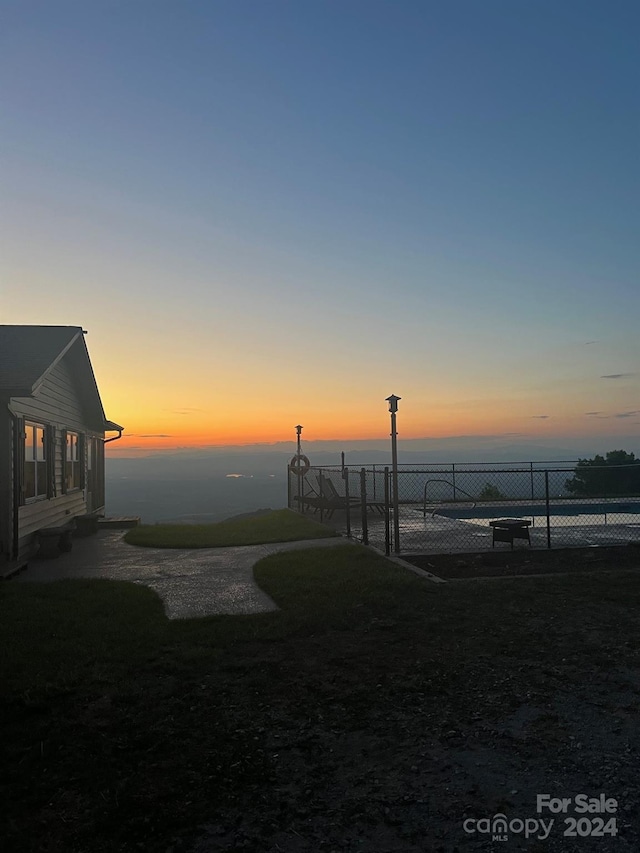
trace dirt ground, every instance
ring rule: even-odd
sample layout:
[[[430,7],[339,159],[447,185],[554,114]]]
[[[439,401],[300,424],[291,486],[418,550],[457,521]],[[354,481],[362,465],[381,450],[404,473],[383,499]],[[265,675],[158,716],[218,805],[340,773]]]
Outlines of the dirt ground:
[[[517,547],[512,551],[507,547],[499,547],[495,550],[476,554],[439,554],[423,556],[402,555],[403,559],[444,579],[492,577],[509,577],[526,575],[605,571],[640,568],[640,543],[633,545],[590,548],[573,548],[545,550]]]
[[[536,597],[536,586],[520,589],[512,583],[491,595],[493,584],[474,595],[475,585],[456,586],[469,608],[465,628],[452,621],[446,642],[451,655],[443,667],[441,627],[433,626],[431,650],[417,648],[411,640],[397,637],[399,622],[381,619],[375,630],[387,635],[383,659],[362,664],[363,648],[343,635],[332,638],[331,672],[327,671],[326,646],[308,649],[302,672],[285,674],[278,662],[283,692],[264,712],[266,754],[278,756],[268,785],[242,806],[223,813],[205,831],[190,853],[337,851],[368,853],[458,853],[464,851],[605,851],[612,853],[640,850],[640,784],[637,773],[640,757],[640,677],[637,638],[616,630],[611,604],[625,585],[637,592],[634,570],[640,570],[640,548],[629,547],[548,552],[516,552],[430,558],[421,565],[445,577],[573,573],[568,586],[553,586],[558,612],[526,606],[527,597]],[[490,834],[464,831],[464,821],[492,818],[500,812],[511,821],[544,819],[549,835],[538,825],[528,839],[515,822],[501,841]],[[587,814],[580,831],[604,832],[603,836],[571,836],[572,822],[582,818],[573,797],[616,799],[615,812]],[[575,595],[575,610],[570,609],[576,573],[586,573],[601,592],[601,606],[584,606]],[[561,813],[537,812],[537,794],[572,800]],[[514,616],[532,635],[531,645],[508,631]],[[610,572],[614,593],[607,597],[605,573]],[[312,695],[318,703],[310,714],[307,702]],[[377,682],[379,702],[371,696],[371,687]],[[498,642],[486,646],[487,632]],[[493,598],[495,623],[488,613]],[[374,657],[381,635],[369,651]],[[428,629],[423,642],[431,644]]]
[[[277,574],[259,566],[258,582],[286,608],[288,594],[303,615],[282,633],[277,613],[254,617],[224,643],[216,626],[240,624],[216,619],[157,625],[163,639],[152,659],[136,667],[134,681],[96,679],[36,701],[24,695],[3,710],[5,775],[1,785],[8,851],[47,853],[450,853],[493,851],[636,853],[640,850],[640,585],[632,548],[604,564],[576,555],[553,555],[560,565],[574,566],[569,575],[432,584],[391,568],[385,594],[368,595],[358,572],[366,573],[372,557],[347,555],[323,610],[307,606],[299,584],[287,592],[287,579],[297,566],[295,553],[280,557]],[[575,796],[616,800],[614,812],[579,814]],[[476,829],[500,813],[510,822],[506,841]],[[538,794],[570,800],[566,813],[537,813]],[[520,826],[541,818],[555,820],[545,839],[540,826],[527,838]],[[582,830],[605,832],[601,837],[565,835],[580,817]],[[469,558],[455,557],[453,570],[474,569]],[[552,555],[524,565],[549,570]],[[535,559],[533,554],[493,556],[495,560]],[[312,581],[321,593],[325,568]],[[444,559],[431,568],[444,574]],[[339,580],[349,566],[350,581]]]

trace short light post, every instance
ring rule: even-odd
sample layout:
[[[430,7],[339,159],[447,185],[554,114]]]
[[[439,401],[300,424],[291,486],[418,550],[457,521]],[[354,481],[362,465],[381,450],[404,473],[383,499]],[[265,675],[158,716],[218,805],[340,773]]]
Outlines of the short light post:
[[[392,460],[393,502],[394,524],[394,550],[397,554],[400,550],[399,517],[398,467],[397,456],[397,440],[396,415],[398,408],[398,403],[401,398],[395,395],[385,398],[389,405],[389,410],[391,418],[391,438]]]
[[[298,469],[297,483],[298,501],[298,507],[304,511],[303,505],[301,501],[302,497],[302,493],[303,479],[300,466]],[[297,438],[297,453],[298,467],[301,463],[301,434],[303,426],[299,424],[295,426]]]

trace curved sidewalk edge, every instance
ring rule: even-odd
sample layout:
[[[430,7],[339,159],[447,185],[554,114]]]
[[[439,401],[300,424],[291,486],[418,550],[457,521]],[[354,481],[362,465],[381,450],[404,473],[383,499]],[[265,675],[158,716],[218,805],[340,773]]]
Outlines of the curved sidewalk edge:
[[[253,567],[260,559],[275,553],[291,550],[357,544],[341,537],[269,544],[200,549],[169,549],[145,548],[129,545],[123,540],[124,531],[104,531],[93,537],[74,541],[74,550],[53,560],[38,559],[31,561],[26,571],[14,578],[12,582],[50,582],[63,579],[84,578],[102,578],[127,581],[150,586],[162,600],[167,617],[171,619],[199,618],[214,615],[249,615],[277,610],[277,604],[254,582]]]

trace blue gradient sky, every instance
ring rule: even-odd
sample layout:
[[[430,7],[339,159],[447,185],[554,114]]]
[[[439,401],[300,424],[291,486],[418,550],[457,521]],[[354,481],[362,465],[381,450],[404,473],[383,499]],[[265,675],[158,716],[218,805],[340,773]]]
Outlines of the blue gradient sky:
[[[309,438],[376,438],[389,432],[384,397],[399,393],[405,437],[517,433],[539,438],[593,435],[612,445],[640,424],[640,390],[638,262],[640,7],[636,2],[450,2],[278,2],[145,0],[73,2],[1,2],[0,71],[2,82],[2,323],[83,324],[108,415],[126,425],[130,443],[157,447],[281,440],[301,421]]]

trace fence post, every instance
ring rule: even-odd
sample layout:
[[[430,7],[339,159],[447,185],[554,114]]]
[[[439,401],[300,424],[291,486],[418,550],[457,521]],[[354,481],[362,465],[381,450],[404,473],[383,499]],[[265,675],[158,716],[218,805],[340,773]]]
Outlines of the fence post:
[[[300,470],[298,470],[297,475],[297,482],[298,502],[302,509],[303,515],[305,511],[305,506],[302,500],[304,496],[304,478]]]
[[[287,505],[289,509],[292,509],[291,478],[291,473],[289,465],[287,465]],[[299,506],[297,508],[299,512],[302,507]]]
[[[364,467],[360,470],[360,487],[361,509],[362,530],[363,544],[369,545],[368,536],[367,502],[366,475],[366,471]]]
[[[385,513],[385,554],[389,556],[391,551],[390,530],[390,501],[389,478],[389,467],[384,467],[384,491]]]
[[[393,483],[393,521],[394,531],[393,535],[394,543],[394,552],[399,554],[400,550],[399,503],[399,489],[398,476],[397,457],[394,452],[393,457],[392,475]]]
[[[345,499],[346,521],[346,534],[349,539],[351,536],[351,528],[350,505],[349,476],[349,470],[348,467],[343,469],[343,476],[345,484]]]
[[[323,523],[324,518],[323,499],[324,498],[323,489],[324,476],[322,473],[322,469],[319,469],[318,482],[319,486],[320,510],[320,523]]]
[[[547,524],[547,548],[551,550],[551,536],[550,515],[549,492],[549,481],[548,470],[545,470],[545,501]]]
[[[535,528],[535,515],[533,511],[535,503],[534,473],[533,462],[531,462],[530,465],[531,494],[532,508],[532,524]]]
[[[534,503],[535,499],[534,479],[533,462],[531,462],[530,465],[530,471],[531,491],[531,495],[532,503]]]
[[[457,499],[456,494],[455,469],[455,463],[452,463],[452,476],[453,498],[454,503]]]

